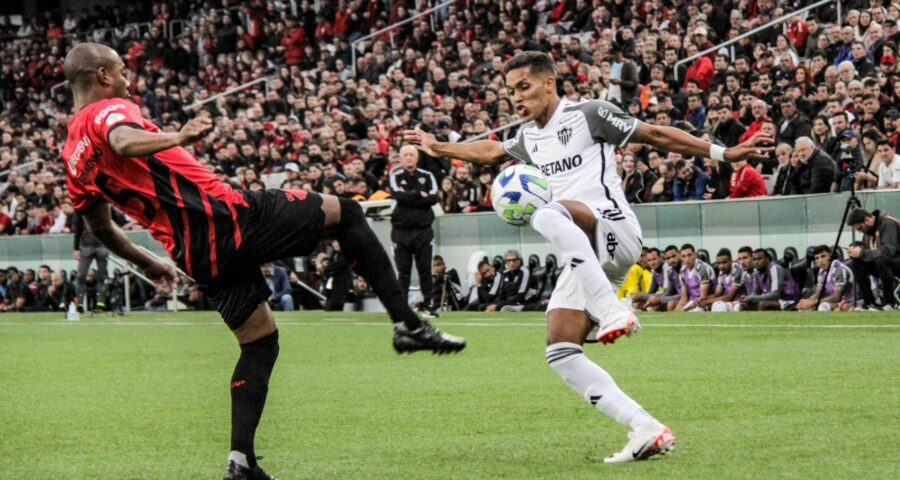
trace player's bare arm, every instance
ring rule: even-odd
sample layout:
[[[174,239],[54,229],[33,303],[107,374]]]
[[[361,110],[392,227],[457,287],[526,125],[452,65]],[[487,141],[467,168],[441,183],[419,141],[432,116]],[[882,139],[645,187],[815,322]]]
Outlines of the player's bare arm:
[[[417,128],[413,130],[404,130],[404,140],[414,145],[420,150],[434,157],[450,157],[478,164],[495,165],[500,164],[510,159],[506,153],[501,142],[489,140],[482,140],[464,144],[460,143],[438,142],[434,136]]]
[[[153,282],[155,286],[169,292],[175,286],[176,276],[174,270],[171,266],[160,261],[134,246],[119,227],[112,221],[109,203],[101,202],[84,214],[85,222],[94,236],[113,253],[137,266]]]
[[[162,133],[153,133],[126,125],[119,126],[111,131],[109,135],[109,145],[119,155],[129,157],[147,157],[159,152],[173,147],[185,145],[195,140],[213,126],[209,118],[197,117],[187,122],[178,132]]]
[[[711,144],[677,128],[656,126],[646,123],[641,123],[638,129],[634,134],[631,141],[639,143],[645,143],[669,151],[692,157],[696,156],[709,158]],[[773,145],[775,140],[761,131],[744,142],[734,147],[724,149],[724,160],[731,163],[755,159],[766,159],[774,147],[765,145]]]

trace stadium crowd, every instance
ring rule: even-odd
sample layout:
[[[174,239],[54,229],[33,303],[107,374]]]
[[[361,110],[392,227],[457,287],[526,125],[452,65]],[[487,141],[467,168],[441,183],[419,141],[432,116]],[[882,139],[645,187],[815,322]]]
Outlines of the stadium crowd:
[[[883,0],[842,1],[843,17],[838,23],[836,4],[830,3],[683,64],[678,62],[808,4],[798,0],[729,0],[713,3],[690,0],[463,0],[359,44],[354,70],[351,43],[374,31],[407,18],[434,2],[406,0],[300,1],[295,12],[288,2],[171,0],[164,2],[131,2],[75,12],[48,12],[18,21],[5,17],[0,24],[0,153],[0,235],[69,233],[74,220],[59,152],[72,106],[62,73],[62,60],[69,46],[84,40],[105,42],[121,53],[127,65],[133,102],[166,131],[175,131],[193,115],[210,116],[216,128],[189,148],[208,168],[238,188],[291,187],[367,199],[390,198],[389,172],[399,164],[400,131],[417,125],[451,141],[464,141],[518,120],[503,84],[502,63],[518,50],[536,49],[550,53],[562,75],[557,87],[567,99],[608,99],[646,122],[675,126],[730,147],[760,130],[770,131],[778,143],[770,159],[743,165],[690,158],[632,143],[617,156],[626,194],[632,203],[787,195],[900,186],[900,161],[897,150],[900,127],[900,64],[898,56],[900,5]],[[446,213],[491,210],[489,191],[496,169],[420,154],[419,165],[437,178],[439,203]],[[301,267],[286,265],[288,276],[314,277],[335,266],[333,248]],[[269,80],[202,104],[218,93],[262,77]],[[502,141],[515,133],[514,128],[487,135]]]

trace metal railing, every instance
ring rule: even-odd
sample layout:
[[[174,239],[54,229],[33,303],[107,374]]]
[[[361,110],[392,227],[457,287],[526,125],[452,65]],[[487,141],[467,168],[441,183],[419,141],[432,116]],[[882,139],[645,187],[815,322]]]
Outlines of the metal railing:
[[[457,1],[455,0],[448,0],[431,7],[408,18],[396,23],[383,28],[353,41],[351,45],[352,69],[354,79],[357,74],[357,45],[367,40],[378,36],[386,32],[390,33],[390,38],[393,46],[393,32],[395,29],[427,15],[431,15]]]
[[[679,77],[679,68],[680,66],[717,51],[721,48],[728,46],[793,17],[807,12],[818,7],[828,4],[834,3],[835,0],[821,0],[817,2],[780,17],[719,44],[678,61],[674,66],[674,73],[677,81],[684,80]],[[839,25],[841,21],[841,0],[837,0],[838,16],[837,20]]]
[[[194,103],[190,105],[187,105],[182,109],[187,112],[198,109],[206,104],[217,100],[220,98],[237,93],[259,83],[265,82],[265,87],[266,93],[268,93],[269,87],[269,83],[272,79],[271,75],[253,80],[212,96],[202,101]]]
[[[492,134],[504,131],[513,128],[517,127],[525,123],[525,119],[521,119],[516,121],[494,129],[488,131],[471,138],[466,139],[461,143],[468,143],[482,139],[487,137]]]
[[[32,166],[45,160],[33,160],[21,164],[17,164],[10,167],[5,170],[0,171],[0,177],[8,177],[9,173],[14,169],[21,174],[21,169]],[[1,190],[0,191],[5,190],[5,188]]]
[[[56,92],[58,89],[66,86],[70,83],[69,82],[68,80],[61,81],[63,82],[58,83],[51,87],[50,92],[50,99],[55,98]]]

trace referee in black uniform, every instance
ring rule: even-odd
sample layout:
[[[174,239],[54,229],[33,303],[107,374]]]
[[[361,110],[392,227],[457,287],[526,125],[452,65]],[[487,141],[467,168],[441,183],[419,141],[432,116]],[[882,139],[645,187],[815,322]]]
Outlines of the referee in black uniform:
[[[391,219],[392,227],[391,237],[393,245],[395,262],[401,287],[408,294],[411,276],[412,263],[415,258],[421,291],[424,298],[423,308],[429,315],[436,316],[431,270],[434,234],[431,226],[434,220],[432,208],[438,201],[438,185],[431,172],[418,168],[419,151],[414,147],[406,144],[400,151],[400,166],[393,169],[390,173],[389,180],[392,198],[397,202]]]

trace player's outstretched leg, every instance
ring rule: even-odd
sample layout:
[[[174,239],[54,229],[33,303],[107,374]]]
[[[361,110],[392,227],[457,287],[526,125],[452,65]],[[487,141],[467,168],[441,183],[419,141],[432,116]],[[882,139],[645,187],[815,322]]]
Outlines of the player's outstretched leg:
[[[356,201],[342,198],[336,199],[340,205],[340,220],[334,231],[334,236],[339,242],[348,260],[354,263],[353,269],[364,278],[385,307],[394,323],[393,346],[398,353],[410,353],[421,350],[428,350],[440,354],[458,352],[465,348],[466,343],[463,339],[442,332],[420,318],[409,308],[406,297],[401,288],[387,254],[376,236],[369,226],[361,208]],[[329,202],[336,198],[325,196],[325,201]]]
[[[278,333],[272,313],[267,303],[262,302],[247,321],[234,331],[240,345],[241,353],[231,380],[232,421],[231,442],[231,450],[224,480],[275,480],[258,465],[254,449],[255,434],[265,405],[270,377],[279,352]]]
[[[630,335],[640,327],[635,315],[619,302],[610,281],[607,277],[591,244],[588,232],[592,232],[596,225],[596,219],[586,205],[579,202],[552,202],[539,208],[533,216],[531,221],[533,228],[544,236],[561,256],[563,264],[572,269],[586,296],[590,313],[599,320],[600,324],[596,340],[602,343],[612,343],[621,336]]]
[[[633,428],[624,449],[607,457],[604,462],[615,463],[642,460],[657,454],[664,454],[673,450],[675,440],[671,430],[647,413],[641,406],[622,391],[607,372],[584,355],[581,341],[592,325],[583,312],[569,309],[555,309],[548,312],[548,332],[546,358],[549,364],[573,390],[592,406],[622,424]]]

